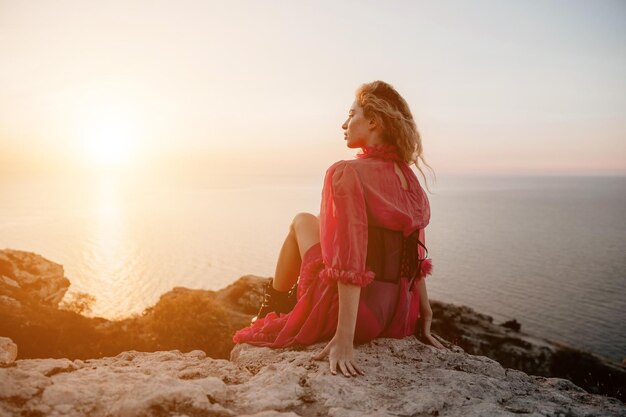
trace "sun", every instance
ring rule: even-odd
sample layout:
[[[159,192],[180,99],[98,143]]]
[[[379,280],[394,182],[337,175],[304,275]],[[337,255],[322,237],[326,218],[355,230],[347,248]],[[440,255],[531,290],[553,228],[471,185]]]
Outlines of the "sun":
[[[128,116],[110,109],[102,109],[85,118],[82,133],[82,139],[85,161],[91,168],[104,169],[112,169],[128,167],[136,156],[136,150],[139,137],[136,125]]]

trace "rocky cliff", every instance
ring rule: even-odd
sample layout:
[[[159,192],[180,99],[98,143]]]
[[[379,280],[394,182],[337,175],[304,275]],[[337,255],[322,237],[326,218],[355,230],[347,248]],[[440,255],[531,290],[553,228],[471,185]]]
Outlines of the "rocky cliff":
[[[248,276],[217,292],[176,288],[162,296],[158,303],[140,316],[118,321],[87,317],[58,307],[59,301],[70,285],[61,266],[32,253],[5,250],[0,253],[0,336],[10,336],[18,345],[18,358],[66,358],[70,359],[31,361],[18,360],[4,369],[2,402],[7,410],[22,408],[47,414],[57,406],[46,405],[45,387],[67,380],[80,385],[79,377],[89,374],[88,382],[115,370],[125,355],[142,359],[135,366],[145,375],[158,374],[160,358],[169,357],[183,369],[187,360],[201,361],[203,369],[224,366],[233,346],[230,338],[233,332],[249,322],[260,301],[263,278]],[[402,340],[380,340],[357,348],[367,367],[376,358],[383,358],[386,364],[396,363],[401,367],[386,374],[378,367],[371,368],[366,379],[399,402],[405,401],[398,393],[415,392],[419,405],[424,398],[418,391],[420,375],[415,382],[404,371],[409,368],[414,371],[425,360],[424,370],[451,376],[455,371],[468,373],[468,386],[458,392],[477,392],[469,387],[477,361],[504,375],[502,381],[491,381],[504,386],[503,391],[490,391],[493,409],[505,415],[516,407],[507,403],[515,394],[508,397],[504,394],[512,386],[508,378],[513,375],[523,378],[530,392],[549,388],[573,393],[562,403],[526,394],[529,403],[545,404],[547,408],[522,407],[520,412],[543,415],[541,409],[566,413],[574,406],[589,410],[590,415],[618,415],[597,413],[605,408],[609,412],[620,404],[608,399],[575,399],[576,395],[587,395],[570,383],[553,377],[567,377],[590,392],[614,396],[623,400],[626,383],[626,370],[621,366],[594,355],[525,334],[513,325],[504,326],[493,323],[492,319],[469,308],[432,301],[435,316],[433,331],[450,342],[451,351],[435,352],[414,338]],[[248,381],[254,381],[261,368],[253,369],[255,361],[267,368],[264,372],[269,375],[273,369],[279,381],[283,376],[282,368],[291,369],[291,362],[305,364],[309,351],[253,349],[238,347],[233,352],[233,366],[239,370],[230,376],[220,373],[228,401],[240,395],[245,384],[239,379],[249,371]],[[463,398],[476,399],[473,395],[460,396],[450,403],[448,392],[455,389],[453,379],[439,388],[440,399],[433,390],[433,415],[454,415]],[[333,414],[334,406],[322,406],[325,390],[313,392],[312,412],[305,411],[306,397],[300,400],[303,405],[278,408],[304,415],[315,415],[316,410]],[[261,411],[262,407],[248,409],[225,402],[208,400],[210,404],[223,406],[225,415]],[[380,415],[430,415],[423,411],[407,412],[412,406],[405,408],[380,408]],[[325,378],[322,363],[310,363],[310,369],[302,365],[309,378]],[[175,349],[185,352],[201,350],[214,359],[199,359],[200,354],[161,353],[151,354],[126,351],[169,351]],[[21,394],[6,387],[19,385],[22,379],[27,384],[41,387]],[[39,372],[39,376],[28,372],[35,363],[46,368],[51,363],[70,364]],[[118,406],[85,397],[85,401],[98,410]],[[415,389],[388,391],[393,382],[417,385]],[[114,402],[144,401],[126,394]],[[349,386],[335,379],[332,387],[341,392]],[[478,415],[480,400],[467,409]],[[544,377],[531,377],[509,368],[514,368]],[[481,356],[487,356],[499,361],[500,365]],[[184,381],[204,378],[179,377]],[[143,377],[130,373],[130,379]],[[185,408],[174,408],[181,414]],[[154,373],[148,369],[154,364]],[[251,384],[249,393],[255,393]],[[244,363],[242,358],[252,358]]]
[[[411,337],[402,340],[381,339],[356,347],[356,355],[366,375],[353,378],[329,374],[327,362],[311,361],[311,354],[322,348],[321,344],[302,349],[271,349],[239,345],[232,352],[231,361],[207,358],[204,352],[165,351],[152,353],[124,352],[114,357],[84,360],[54,359],[19,360],[9,367],[0,368],[0,414],[34,416],[235,416],[401,416],[563,416],[626,416],[626,406],[618,400],[588,393],[567,380],[533,376],[507,368],[484,356],[472,356],[451,345],[448,350],[438,350]]]

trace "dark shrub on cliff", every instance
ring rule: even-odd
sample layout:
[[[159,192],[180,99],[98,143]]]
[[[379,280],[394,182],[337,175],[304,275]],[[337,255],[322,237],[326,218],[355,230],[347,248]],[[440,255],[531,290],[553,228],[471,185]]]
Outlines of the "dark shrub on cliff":
[[[96,297],[90,294],[82,292],[75,292],[70,294],[68,299],[61,302],[59,308],[64,310],[71,311],[77,314],[81,315],[90,313],[94,304],[96,301]]]
[[[57,357],[80,358],[94,357],[99,353],[94,348],[94,340],[98,340],[93,324],[93,320],[68,311],[59,310],[53,307],[41,306],[34,307],[23,301],[21,309],[8,309],[0,304],[0,334],[11,338],[18,346],[19,358]],[[93,341],[88,345],[84,344],[86,340]]]
[[[184,352],[199,349],[204,351],[210,356],[216,358],[227,358],[233,345],[231,341],[233,324],[229,313],[216,300],[215,294],[209,291],[191,290],[183,288],[177,288],[163,295],[157,304],[145,311],[144,318],[150,332],[155,338],[153,348],[160,350],[170,350],[177,349]]]

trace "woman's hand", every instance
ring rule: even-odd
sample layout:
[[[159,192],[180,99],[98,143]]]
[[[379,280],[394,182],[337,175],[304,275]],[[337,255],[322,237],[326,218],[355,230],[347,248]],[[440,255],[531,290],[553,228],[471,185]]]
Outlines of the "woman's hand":
[[[364,374],[356,364],[353,355],[353,344],[358,307],[361,288],[359,286],[348,284],[338,281],[338,291],[339,309],[337,329],[333,338],[319,354],[312,357],[312,359],[319,360],[329,355],[330,369],[331,373],[335,376],[337,364],[342,372],[346,377],[355,376]]]
[[[445,348],[440,342],[431,335],[430,331],[433,315],[432,309],[431,309],[429,304],[428,307],[420,310],[420,314],[421,334],[424,341],[433,346],[439,349]]]
[[[322,351],[318,354],[311,357],[314,360],[322,360],[327,356],[329,357],[330,371],[333,375],[336,375],[337,364],[341,372],[347,377],[351,376],[355,377],[359,374],[364,375],[361,369],[357,366],[353,356],[353,344],[351,339],[339,337],[335,333],[335,335]]]

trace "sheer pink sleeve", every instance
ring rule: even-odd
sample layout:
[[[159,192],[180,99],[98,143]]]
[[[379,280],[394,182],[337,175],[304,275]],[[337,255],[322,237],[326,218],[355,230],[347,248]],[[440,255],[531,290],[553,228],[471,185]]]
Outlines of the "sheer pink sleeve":
[[[341,281],[345,283],[361,286],[365,286],[373,280],[374,273],[366,269],[368,229],[368,222],[363,187],[356,171],[345,161],[338,161],[327,170],[324,182],[320,215],[320,242],[325,269],[321,273],[321,277],[326,280]]]

